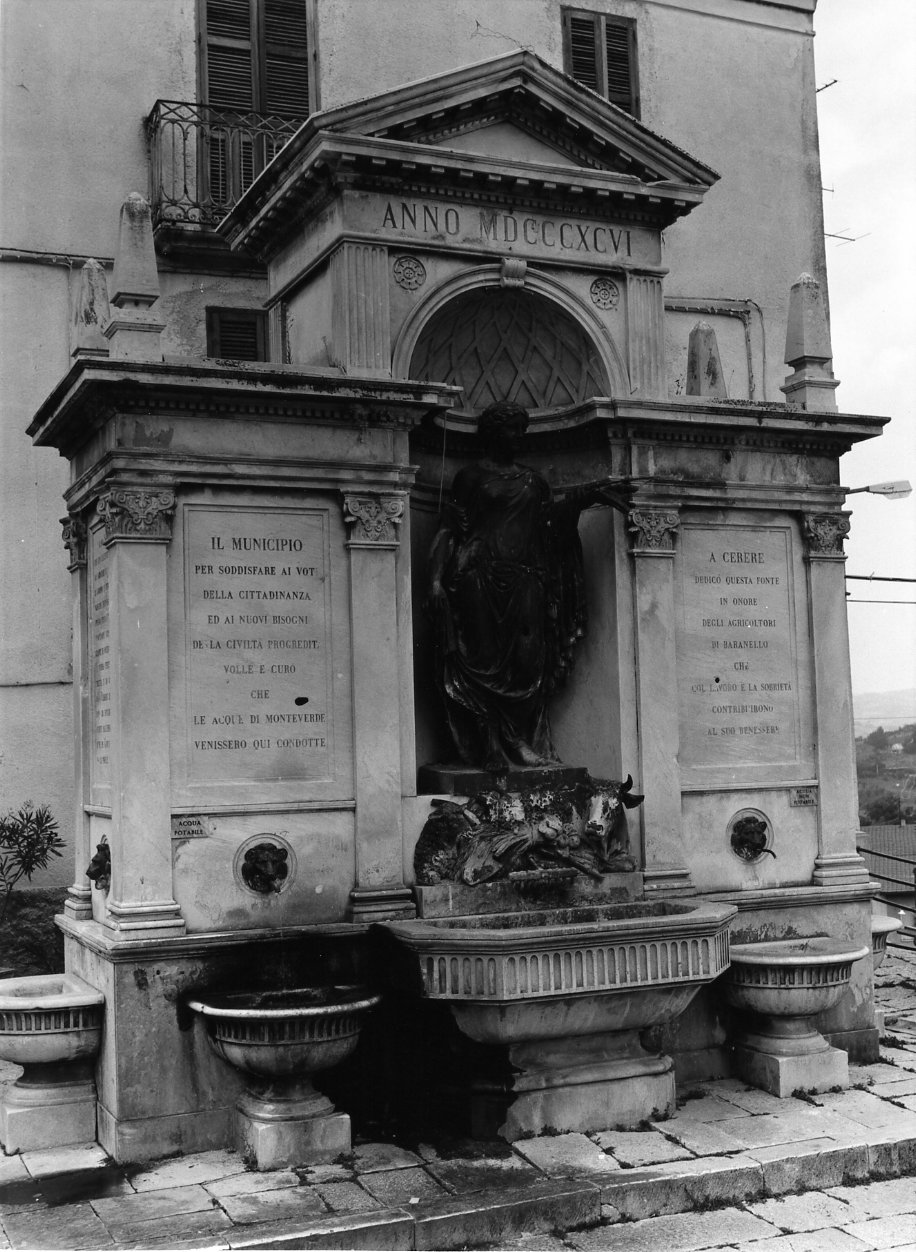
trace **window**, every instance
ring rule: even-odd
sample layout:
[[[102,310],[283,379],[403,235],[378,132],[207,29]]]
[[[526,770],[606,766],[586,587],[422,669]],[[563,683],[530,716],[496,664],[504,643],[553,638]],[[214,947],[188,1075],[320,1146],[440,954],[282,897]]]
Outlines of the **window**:
[[[262,310],[232,307],[211,307],[206,308],[207,356],[242,361],[268,361],[266,313]]]
[[[311,60],[314,40],[310,39],[307,0],[200,0],[201,91],[208,113],[207,155],[205,165],[209,178],[209,200],[227,211],[286,142],[296,126],[282,125],[281,118],[305,119],[311,111],[315,86]],[[264,124],[264,117],[276,119],[272,124]]]
[[[564,36],[564,69],[573,78],[635,116],[639,117],[636,44],[636,23],[632,19],[565,8],[563,12]]]

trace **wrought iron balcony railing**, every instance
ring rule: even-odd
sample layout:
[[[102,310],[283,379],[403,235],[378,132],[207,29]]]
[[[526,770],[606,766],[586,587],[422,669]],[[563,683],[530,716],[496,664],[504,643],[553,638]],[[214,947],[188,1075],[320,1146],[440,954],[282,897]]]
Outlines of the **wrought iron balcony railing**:
[[[212,227],[229,212],[258,175],[302,124],[306,118],[275,115],[191,103],[159,100],[146,121],[150,146],[151,200],[154,227],[183,226]]]

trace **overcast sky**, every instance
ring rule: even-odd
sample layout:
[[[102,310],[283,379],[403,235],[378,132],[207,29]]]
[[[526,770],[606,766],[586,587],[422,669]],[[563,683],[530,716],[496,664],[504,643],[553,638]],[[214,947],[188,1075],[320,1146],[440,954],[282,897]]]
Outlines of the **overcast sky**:
[[[855,243],[826,239],[835,375],[842,381],[836,396],[841,412],[891,416],[893,420],[882,436],[856,448],[841,461],[843,484],[850,487],[906,477],[916,489],[916,279],[916,0],[819,0],[815,17],[817,86],[838,81],[818,94],[823,187],[826,232],[853,236]],[[911,604],[848,604],[854,694],[916,688],[916,584],[848,582],[851,600],[907,600]],[[916,494],[898,502],[861,494],[848,498],[853,511],[851,536],[847,542],[847,573],[916,578]]]

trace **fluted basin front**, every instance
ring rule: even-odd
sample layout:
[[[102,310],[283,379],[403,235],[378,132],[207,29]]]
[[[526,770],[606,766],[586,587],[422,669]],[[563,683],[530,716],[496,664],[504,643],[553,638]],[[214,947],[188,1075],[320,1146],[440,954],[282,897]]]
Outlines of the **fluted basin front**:
[[[62,1063],[95,1055],[100,1045],[104,1012],[104,996],[75,975],[65,973],[0,979],[0,1058],[24,1066]]]
[[[677,1018],[701,988],[727,969],[729,958],[728,925],[737,908],[698,901],[639,901],[631,903],[478,916],[383,923],[386,930],[418,959],[420,995],[448,1003],[461,1031],[479,1042],[508,1046],[510,1063],[519,1071],[513,1087],[518,1094],[501,1133],[509,1139],[555,1130],[600,1130],[612,1125],[634,1124],[673,1107],[674,1087],[671,1059],[646,1053],[639,1039],[639,1031]]]
[[[359,986],[328,986],[265,992],[233,992],[189,1000],[189,1006],[206,1017],[211,1045],[222,1058],[247,1074],[268,1079],[318,1072],[339,1064],[356,1048],[363,1015],[381,999]]]
[[[867,955],[870,950],[825,936],[731,945],[731,965],[724,981],[724,990],[727,1000],[736,1007],[774,1018],[805,1018],[824,1012],[836,1004],[849,982],[853,963]]]
[[[331,1160],[351,1149],[350,1116],[336,1111],[330,1100],[313,1087],[310,1076],[339,1064],[355,1050],[364,1015],[381,1000],[362,986],[313,986],[281,991],[216,993],[189,999],[188,1005],[206,1019],[210,1045],[219,1056],[254,1080],[236,1103],[236,1140],[240,1151],[259,1171]]]

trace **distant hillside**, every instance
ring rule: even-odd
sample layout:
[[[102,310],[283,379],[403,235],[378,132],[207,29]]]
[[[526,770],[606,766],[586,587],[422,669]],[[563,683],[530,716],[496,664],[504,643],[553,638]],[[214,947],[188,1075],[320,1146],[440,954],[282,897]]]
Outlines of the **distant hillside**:
[[[910,689],[888,692],[853,694],[855,733],[857,737],[864,736],[881,726],[888,731],[892,731],[902,726],[916,721],[916,689]]]

